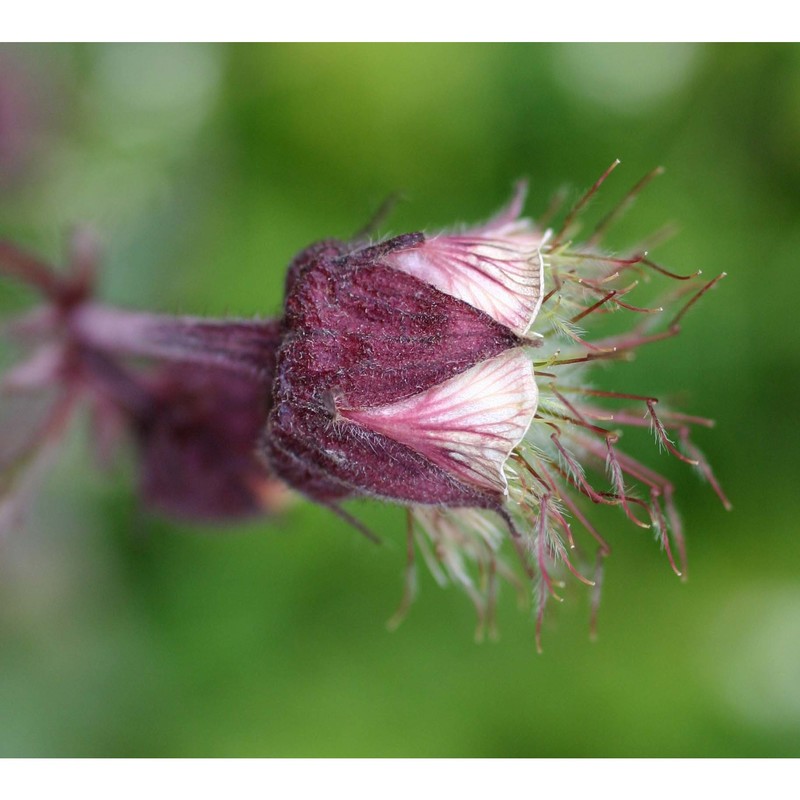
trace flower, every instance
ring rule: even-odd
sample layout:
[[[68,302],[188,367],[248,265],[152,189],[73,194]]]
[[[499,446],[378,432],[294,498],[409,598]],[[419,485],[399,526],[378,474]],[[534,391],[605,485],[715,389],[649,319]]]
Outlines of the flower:
[[[638,347],[676,335],[686,312],[725,275],[706,282],[670,271],[650,259],[643,247],[612,256],[601,248],[604,235],[658,171],[648,174],[579,244],[574,241],[587,204],[616,165],[616,161],[553,229],[521,216],[526,188],[520,183],[509,205],[485,224],[430,236],[416,232],[373,243],[324,240],[302,251],[288,268],[284,312],[281,320],[205,320],[123,311],[94,301],[86,258],[75,257],[72,277],[64,278],[8,245],[0,251],[0,269],[36,287],[48,298],[47,306],[16,328],[44,339],[32,358],[5,376],[5,387],[59,386],[69,403],[82,396],[126,427],[136,443],[144,503],[178,517],[224,520],[275,509],[278,481],[345,518],[369,537],[373,535],[341,505],[344,500],[369,496],[408,507],[406,591],[393,623],[402,618],[415,594],[415,552],[418,547],[438,581],[460,584],[477,608],[480,634],[493,631],[495,602],[502,578],[521,591],[530,582],[537,607],[537,644],[547,598],[556,595],[566,572],[593,588],[593,620],[597,611],[603,559],[611,551],[591,520],[591,505],[617,506],[633,525],[653,530],[677,575],[686,576],[685,545],[672,482],[618,447],[623,428],[651,428],[659,447],[698,469],[728,508],[729,502],[691,435],[694,428],[712,426],[711,420],[661,408],[654,396],[596,389],[588,375],[598,361],[627,360]],[[641,278],[669,278],[679,289],[660,307],[643,307],[628,302]],[[613,312],[626,323],[615,332],[592,333],[593,325]],[[69,411],[58,405],[48,430],[61,429]],[[666,326],[656,325],[667,304],[678,308]],[[519,568],[504,554],[509,540]],[[595,542],[595,555],[588,553],[584,541]]]
[[[360,249],[330,240],[304,251],[291,267],[271,411],[261,447],[272,470],[304,495],[341,513],[340,500],[367,495],[409,506],[408,583],[401,610],[405,611],[413,594],[415,542],[440,581],[450,580],[464,587],[479,612],[479,632],[492,627],[497,578],[514,574],[500,553],[509,534],[537,597],[537,640],[546,599],[556,594],[561,567],[595,589],[595,614],[603,559],[610,549],[584,511],[585,502],[619,506],[632,524],[655,531],[676,573],[685,575],[685,547],[671,482],[619,449],[619,427],[651,425],[659,444],[679,459],[696,466],[729,505],[710,468],[690,437],[692,426],[710,426],[712,421],[670,411],[656,412],[656,398],[596,390],[585,376],[595,361],[625,359],[639,346],[677,334],[684,314],[719,278],[698,287],[692,278],[667,271],[639,251],[625,257],[607,255],[597,247],[606,229],[657,171],[641,182],[580,246],[566,241],[585,205],[616,163],[567,217],[560,231],[547,230],[520,216],[526,188],[520,184],[509,206],[482,226],[431,236],[408,234]],[[646,271],[684,284],[675,297],[689,296],[663,332],[652,332],[652,319],[664,309],[636,307],[623,299],[638,285],[628,276]],[[640,319],[627,332],[590,341],[582,328],[612,310]],[[580,525],[597,544],[599,559],[586,559],[571,526]],[[605,472],[610,486],[595,488]],[[639,403],[645,418],[627,406]],[[608,402],[625,404],[612,411]]]
[[[2,377],[4,407],[19,407],[0,430],[3,446],[0,458],[0,531],[16,522],[35,486],[34,478],[50,459],[76,409],[83,404],[92,410],[95,443],[102,459],[122,433],[134,443],[141,498],[146,507],[177,519],[220,523],[275,511],[286,502],[285,486],[271,475],[254,448],[268,412],[277,329],[275,322],[212,322],[139,313],[97,305],[92,297],[96,256],[91,243],[83,233],[73,240],[70,268],[63,275],[9,244],[0,245],[0,270],[35,288],[46,297],[43,305],[9,326],[10,333],[33,353]],[[53,396],[49,403],[31,403],[31,397]]]
[[[329,243],[313,257],[301,256],[302,268],[292,269],[273,388],[272,407],[263,439],[263,454],[275,473],[312,499],[335,508],[340,498],[367,495],[399,502],[487,508],[502,513],[505,490],[503,463],[524,434],[536,409],[536,388],[523,337],[479,309],[394,266],[395,259],[426,257],[427,244],[421,235],[411,235],[358,250]]]
[[[690,434],[694,426],[711,427],[712,421],[671,411],[656,412],[656,398],[594,389],[586,374],[596,361],[624,359],[642,345],[678,334],[684,313],[723,276],[698,286],[696,276],[680,276],[654,263],[642,249],[627,256],[609,256],[598,247],[605,232],[658,170],[649,175],[601,222],[583,246],[567,241],[586,203],[615,166],[616,162],[568,215],[557,233],[520,217],[526,187],[520,185],[508,207],[484,225],[430,237],[413,233],[361,248],[330,240],[303,251],[290,269],[272,404],[262,448],[271,469],[304,495],[341,513],[340,500],[367,495],[409,506],[408,583],[401,610],[406,610],[414,590],[414,543],[421,548],[438,579],[463,586],[479,613],[479,631],[492,626],[498,576],[514,576],[500,552],[509,533],[527,577],[533,580],[538,608],[537,641],[547,596],[555,596],[561,567],[593,587],[596,614],[603,557],[611,552],[584,510],[587,503],[618,506],[635,526],[653,529],[676,573],[686,576],[685,546],[671,482],[618,448],[621,427],[651,426],[660,446],[702,472],[728,508],[728,501]],[[655,333],[653,321],[664,308],[640,308],[623,299],[638,285],[631,273],[662,275],[682,285],[674,298],[679,310],[664,330]],[[583,327],[614,310],[636,321],[626,332],[590,341]],[[572,525],[580,525],[597,544],[598,559],[587,559],[577,544]],[[595,487],[605,474],[611,485]]]

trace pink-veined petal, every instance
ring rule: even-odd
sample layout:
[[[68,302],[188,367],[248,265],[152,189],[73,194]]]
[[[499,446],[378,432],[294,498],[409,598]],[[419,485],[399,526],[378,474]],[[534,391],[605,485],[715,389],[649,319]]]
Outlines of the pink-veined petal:
[[[540,248],[546,236],[527,219],[519,217],[524,202],[526,187],[521,183],[507,207],[486,223],[460,232],[432,237],[413,247],[392,254],[386,259],[391,266],[416,277],[486,313],[518,334],[525,334],[538,313],[543,297],[543,259]]]
[[[536,411],[538,395],[531,364],[523,350],[514,349],[481,363],[459,375],[410,398],[393,404],[363,409],[340,409],[342,416],[409,446],[461,480],[491,491],[508,492],[503,467],[510,453],[524,436]]]

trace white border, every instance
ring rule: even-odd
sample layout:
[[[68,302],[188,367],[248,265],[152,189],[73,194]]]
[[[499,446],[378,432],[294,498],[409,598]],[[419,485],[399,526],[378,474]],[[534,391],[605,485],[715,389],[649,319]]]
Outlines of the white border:
[[[357,41],[491,41],[780,41],[797,28],[790,23],[791,3],[763,0],[755,10],[747,5],[720,4],[719,0],[675,0],[644,4],[627,0],[522,3],[506,1],[468,5],[432,0],[404,0],[400,4],[318,0],[296,3],[231,0],[223,4],[202,4],[192,0],[141,0],[135,3],[102,3],[97,0],[49,0],[29,3],[4,2],[2,36],[7,41]]]
[[[4,796],[29,798],[78,797],[82,800],[188,798],[192,800],[270,798],[344,798],[348,800],[402,800],[427,798],[494,799],[556,797],[563,800],[592,798],[622,800],[675,800],[679,798],[754,798],[769,790],[777,797],[792,796],[796,788],[797,764],[792,760],[683,760],[655,759],[629,760],[524,759],[504,760],[417,760],[395,759],[355,760],[90,760],[59,761],[19,759],[0,762]]]

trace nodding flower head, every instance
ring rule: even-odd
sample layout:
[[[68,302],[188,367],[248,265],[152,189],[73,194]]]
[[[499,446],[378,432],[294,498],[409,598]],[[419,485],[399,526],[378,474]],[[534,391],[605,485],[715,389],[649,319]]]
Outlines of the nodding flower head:
[[[641,182],[581,245],[569,241],[584,206],[608,172],[566,217],[560,231],[548,230],[520,216],[526,189],[521,184],[508,207],[483,225],[435,235],[409,234],[361,248],[330,240],[303,251],[290,268],[270,415],[261,444],[270,469],[310,498],[342,513],[338,503],[348,497],[371,496],[408,506],[409,562],[403,612],[413,594],[415,544],[419,546],[437,578],[463,586],[479,613],[479,631],[492,626],[498,578],[515,574],[501,550],[509,537],[526,576],[533,582],[539,610],[537,632],[547,596],[556,596],[563,569],[593,587],[597,606],[602,559],[610,549],[591,521],[587,504],[617,505],[633,525],[654,530],[677,574],[685,575],[684,542],[671,482],[618,448],[621,427],[652,427],[660,447],[698,468],[728,505],[710,468],[691,439],[692,426],[709,426],[711,421],[670,411],[657,412],[656,398],[594,389],[586,374],[597,360],[624,360],[639,346],[677,334],[684,312],[720,278],[704,284],[662,268],[639,249],[626,256],[609,256],[598,246],[605,232],[651,176]],[[677,313],[661,331],[654,324],[663,308],[642,308],[627,302],[639,276],[663,276],[677,282]],[[592,322],[615,310],[631,320],[625,333],[596,339],[590,336]],[[596,544],[598,558],[587,558],[574,525]]]
[[[58,289],[50,271],[11,248],[0,251],[2,270],[41,288],[50,299],[49,308],[17,328],[51,333],[31,360],[6,376],[6,385],[55,381],[69,398],[81,393],[122,418],[137,443],[144,501],[175,515],[220,520],[273,508],[278,479],[373,536],[340,503],[369,496],[407,507],[407,591],[395,621],[402,617],[414,595],[415,551],[419,549],[438,580],[460,584],[477,608],[480,632],[493,630],[496,596],[502,578],[521,589],[529,582],[537,605],[537,642],[546,600],[557,593],[567,572],[592,587],[597,609],[603,557],[610,551],[591,518],[591,505],[614,505],[635,526],[652,530],[678,575],[685,575],[685,547],[671,481],[618,447],[623,428],[651,428],[659,446],[700,471],[728,507],[728,501],[692,437],[693,428],[711,426],[711,420],[661,408],[653,396],[596,389],[586,375],[598,361],[626,360],[639,346],[677,335],[685,312],[723,276],[707,282],[671,272],[650,259],[643,246],[610,256],[602,247],[603,236],[657,171],[647,176],[579,243],[576,236],[586,204],[617,163],[613,164],[554,230],[521,217],[526,188],[520,184],[510,204],[486,223],[430,236],[417,232],[373,243],[325,240],[299,253],[288,269],[283,317],[273,321],[208,321],[129,312],[96,304],[82,282]],[[642,278],[670,279],[678,289],[657,308],[634,305],[629,297]],[[594,323],[615,311],[625,322],[616,333],[593,334]],[[674,308],[666,325],[658,323],[668,303]]]

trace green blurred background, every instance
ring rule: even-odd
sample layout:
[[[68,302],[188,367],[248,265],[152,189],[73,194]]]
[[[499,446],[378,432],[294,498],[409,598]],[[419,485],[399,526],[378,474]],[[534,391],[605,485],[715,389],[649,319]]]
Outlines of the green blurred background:
[[[0,544],[0,754],[55,756],[800,756],[800,544],[798,533],[800,187],[800,50],[797,46],[595,45],[100,46],[0,48],[0,233],[55,259],[71,223],[90,223],[105,243],[103,295],[120,304],[186,313],[277,314],[284,268],[293,253],[319,237],[348,235],[360,228],[386,195],[399,189],[407,198],[385,228],[391,233],[484,218],[506,198],[516,177],[531,178],[530,214],[540,214],[561,185],[588,186],[616,156],[623,160],[595,207],[599,211],[657,163],[668,168],[611,238],[618,247],[672,220],[682,231],[654,255],[676,270],[731,274],[687,319],[683,335],[597,376],[604,388],[686,396],[687,409],[719,420],[698,438],[735,505],[729,514],[692,472],[649,447],[650,457],[674,480],[689,539],[690,581],[678,582],[652,538],[614,514],[603,522],[615,552],[608,562],[598,642],[589,642],[586,592],[571,586],[565,604],[549,608],[541,657],[535,651],[532,621],[507,591],[500,604],[500,642],[477,645],[468,600],[422,574],[419,600],[398,632],[385,630],[402,590],[404,515],[400,509],[367,503],[355,509],[388,543],[375,549],[326,512],[301,503],[280,518],[220,532],[167,524],[141,514],[131,490],[130,465],[105,474],[94,469],[83,432],[78,429],[40,494],[27,527]],[[0,292],[4,308],[20,302],[6,284]]]

